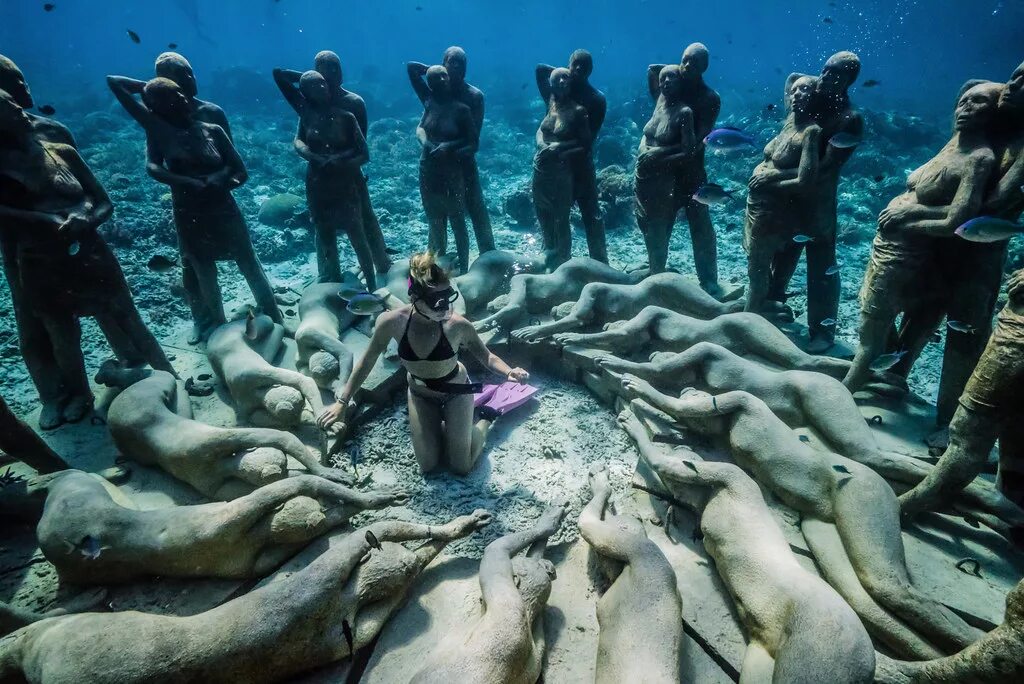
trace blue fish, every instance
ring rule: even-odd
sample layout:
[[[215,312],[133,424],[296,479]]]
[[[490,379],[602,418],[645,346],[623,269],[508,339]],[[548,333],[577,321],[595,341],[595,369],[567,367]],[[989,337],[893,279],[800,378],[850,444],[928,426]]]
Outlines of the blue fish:
[[[385,310],[385,305],[383,300],[375,294],[365,292],[356,295],[348,301],[347,310],[357,315],[371,315],[379,313]]]
[[[338,294],[340,298],[346,301],[350,301],[358,295],[367,293],[364,287],[345,283],[341,285]]]
[[[704,144],[709,147],[725,150],[734,150],[746,147],[752,147],[756,144],[754,136],[740,129],[731,127],[720,127],[710,132],[703,140]]]
[[[1007,239],[1024,231],[1024,226],[1015,223],[1010,221],[989,216],[979,216],[964,223],[955,230],[956,235],[969,241],[983,243],[995,242]]]
[[[835,275],[840,272],[841,266],[838,262],[829,267],[825,272],[825,276],[831,276]]]
[[[961,321],[951,320],[947,321],[947,325],[950,329],[961,333],[972,334],[976,332],[976,330],[973,326]]]
[[[827,144],[840,149],[846,149],[855,147],[861,143],[861,138],[853,134],[846,132],[840,132],[830,138]]]
[[[792,241],[798,244],[802,244],[810,242],[814,240],[814,238],[804,234],[798,234],[793,236]]]
[[[833,318],[827,318],[823,320],[818,324],[824,327],[832,327],[836,325],[837,321]]]

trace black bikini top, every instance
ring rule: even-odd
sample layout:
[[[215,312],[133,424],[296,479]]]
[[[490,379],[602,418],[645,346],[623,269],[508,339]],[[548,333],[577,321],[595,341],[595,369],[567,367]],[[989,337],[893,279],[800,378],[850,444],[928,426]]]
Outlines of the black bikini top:
[[[403,335],[398,346],[398,355],[401,360],[410,362],[427,361],[447,361],[456,358],[456,354],[444,332],[443,322],[438,321],[440,336],[438,341],[428,355],[421,358],[417,356],[408,339],[408,333],[412,318],[416,313],[410,313]]]

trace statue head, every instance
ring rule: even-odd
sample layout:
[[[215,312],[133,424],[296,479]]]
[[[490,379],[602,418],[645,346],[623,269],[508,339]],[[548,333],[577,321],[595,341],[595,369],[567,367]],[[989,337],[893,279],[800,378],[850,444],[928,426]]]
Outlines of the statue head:
[[[432,94],[436,96],[447,96],[451,90],[451,84],[450,77],[446,68],[440,65],[433,65],[428,68],[426,74],[426,82]]]
[[[555,567],[551,561],[544,559],[537,559],[526,556],[515,556],[512,560],[513,578],[526,607],[530,621],[542,611],[550,595],[552,582],[556,577]]]
[[[684,51],[681,58],[680,67],[682,77],[688,80],[695,80],[701,77],[707,71],[709,64],[709,52],[705,45],[699,42],[695,42],[688,46]]]
[[[814,77],[808,76],[802,76],[795,81],[792,85],[789,94],[792,110],[797,113],[804,114],[809,112],[817,84],[818,80]]]
[[[1007,108],[1018,111],[1024,110],[1024,62],[1015,70],[1005,85],[1000,96],[999,105],[1002,108]],[[4,86],[0,85],[0,89]]]
[[[7,92],[22,109],[31,109],[34,105],[30,90],[20,69],[15,63],[4,55],[0,55],[0,90]]]
[[[308,363],[309,372],[314,381],[320,387],[327,387],[339,377],[340,367],[338,359],[332,354],[322,350],[316,352],[310,356]]]
[[[467,55],[463,48],[456,46],[452,46],[447,48],[443,55],[442,64],[448,71],[449,76],[453,84],[458,85],[462,84],[465,79],[467,67]]]
[[[381,550],[370,550],[368,559],[354,570],[355,591],[364,605],[394,596],[404,590],[412,581],[422,568],[415,554],[400,544],[381,540]]]
[[[681,94],[683,83],[683,75],[681,67],[676,65],[667,65],[660,70],[659,75],[659,85],[661,93],[666,97],[671,99],[677,97]]]
[[[143,103],[156,115],[168,122],[180,126],[186,126],[189,122],[190,113],[188,98],[177,83],[167,78],[157,77],[147,82],[143,88],[142,97]]]
[[[562,99],[568,96],[572,83],[572,76],[570,70],[566,68],[560,67],[553,70],[549,77],[549,84],[553,96],[557,99]]]
[[[296,388],[284,385],[275,385],[266,391],[263,397],[263,407],[268,413],[274,422],[279,425],[286,426],[296,425],[301,421],[302,413],[305,406],[305,400],[301,392]]]
[[[32,130],[32,123],[28,116],[12,95],[0,89],[0,133],[10,135],[14,137],[30,134]]]
[[[187,59],[175,52],[163,52],[157,58],[155,64],[155,76],[168,79],[176,83],[187,97],[192,98],[196,96],[198,91],[193,69]]]
[[[259,447],[247,450],[236,456],[237,462],[238,477],[248,483],[260,486],[285,478],[288,473],[287,457],[281,450],[270,447]]]
[[[334,51],[321,51],[314,57],[314,69],[324,77],[330,89],[340,88],[343,82],[343,75],[341,63],[339,56]]]
[[[582,49],[577,49],[571,55],[569,61],[568,69],[571,74],[572,83],[576,85],[585,84],[588,80],[593,70],[593,58],[589,51]]]
[[[330,103],[330,90],[327,81],[319,71],[313,70],[308,70],[301,75],[299,82],[299,89],[305,100],[317,106],[324,106]]]
[[[848,89],[854,84],[860,72],[860,59],[855,53],[848,51],[840,51],[831,56],[826,62],[822,69],[818,84],[818,90],[825,95],[835,97],[845,97]]]
[[[967,90],[959,99],[954,114],[954,130],[964,132],[971,132],[983,129],[991,122],[996,112],[1003,89],[1003,85],[996,83],[982,83]]]

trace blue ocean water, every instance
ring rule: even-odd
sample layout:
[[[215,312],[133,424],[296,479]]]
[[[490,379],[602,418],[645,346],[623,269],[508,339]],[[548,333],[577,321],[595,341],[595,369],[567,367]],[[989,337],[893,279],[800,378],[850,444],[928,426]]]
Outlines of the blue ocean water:
[[[207,96],[217,100],[215,72],[240,68],[264,75],[267,90],[252,93],[254,106],[268,96],[277,104],[268,72],[276,65],[308,65],[316,50],[331,49],[341,54],[350,86],[364,92],[372,116],[375,108],[392,101],[418,106],[405,84],[403,62],[436,60],[449,44],[463,45],[470,57],[469,77],[495,100],[533,98],[532,67],[537,62],[562,63],[573,49],[583,47],[595,54],[594,82],[618,100],[642,95],[646,64],[673,61],[688,42],[702,41],[713,55],[708,80],[724,94],[724,113],[748,98],[775,101],[786,73],[816,70],[826,57],[841,48],[856,51],[864,62],[863,78],[881,81],[880,87],[853,91],[861,107],[896,108],[923,115],[945,114],[960,83],[971,77],[1004,78],[1020,60],[1020,46],[1024,44],[1024,2],[1017,0],[734,0],[727,2],[648,0],[516,0],[386,0],[382,2],[312,0],[57,0],[51,12],[36,0],[2,0],[0,48],[26,71],[40,97],[59,109],[87,93],[105,96],[102,78],[107,73],[147,74],[155,56],[172,42],[191,60]],[[128,38],[128,29],[140,36],[138,45]]]

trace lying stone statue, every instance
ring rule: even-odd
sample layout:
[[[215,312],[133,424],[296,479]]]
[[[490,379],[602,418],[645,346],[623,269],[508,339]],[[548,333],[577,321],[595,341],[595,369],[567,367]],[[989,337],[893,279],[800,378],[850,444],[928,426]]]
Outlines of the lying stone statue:
[[[295,334],[297,351],[296,366],[300,372],[312,378],[318,387],[337,395],[347,380],[352,368],[353,354],[340,340],[341,336],[357,317],[347,310],[347,301],[340,297],[341,283],[314,283],[305,289],[298,305],[300,323]]]
[[[191,616],[168,616],[129,611],[113,613],[89,613],[44,620],[28,626],[0,641],[0,681],[55,682],[88,682],[92,684],[141,684],[156,681],[246,683],[282,681],[307,670],[352,656],[370,643],[398,607],[418,575],[447,544],[489,524],[490,514],[480,510],[437,527],[397,521],[382,521],[353,532],[302,569],[205,612]],[[416,551],[408,550],[397,541],[426,540]]]
[[[649,350],[664,352],[680,353],[700,342],[710,342],[721,346],[743,357],[753,356],[786,370],[817,371],[841,380],[849,368],[850,362],[832,357],[811,355],[800,349],[780,330],[761,315],[744,312],[723,314],[706,321],[659,306],[646,306],[636,315],[628,320],[605,324],[603,332],[587,333],[565,332],[554,335],[555,341],[561,344],[603,349],[622,355]]]
[[[465,303],[466,313],[472,316],[501,294],[508,292],[511,279],[518,274],[542,274],[546,271],[544,258],[521,255],[506,251],[493,249],[480,255],[471,265],[466,273],[453,279],[456,287]]]
[[[263,428],[228,428],[212,426],[193,420],[188,397],[169,373],[142,369],[123,369],[112,363],[105,363],[95,379],[98,383],[126,389],[110,403],[107,420],[115,444],[123,455],[145,465],[157,466],[213,500],[230,500],[249,493],[256,488],[286,477],[288,473],[288,455],[297,460],[312,474],[346,485],[352,481],[344,472],[322,466],[297,437],[288,432]]]
[[[474,323],[478,330],[487,330],[497,327],[509,327],[528,314],[547,313],[553,306],[579,297],[583,289],[588,283],[601,282],[623,284],[635,284],[644,278],[645,271],[626,273],[612,268],[604,263],[587,258],[574,258],[563,263],[553,273],[536,275],[522,274],[513,277],[507,300],[498,299],[500,306],[488,316]],[[493,301],[488,308],[495,306]]]
[[[926,596],[912,584],[907,570],[896,496],[883,478],[862,464],[807,445],[756,396],[739,390],[717,395],[686,389],[678,398],[666,396],[635,376],[625,375],[622,381],[627,397],[638,398],[700,434],[725,436],[736,463],[782,502],[799,513],[801,529],[823,575],[860,616],[867,629],[893,651],[915,658],[937,657],[945,650],[958,651],[982,635],[937,601]]]
[[[217,328],[208,338],[207,349],[210,365],[227,387],[235,406],[237,421],[241,424],[249,424],[265,427],[292,428],[302,423],[307,407],[311,413],[310,420],[321,412],[323,407],[319,389],[314,381],[298,372],[277,367],[272,364],[281,348],[284,332],[283,328],[264,315],[250,315],[247,319],[231,322]]]
[[[703,461],[688,449],[683,459],[667,455],[660,445],[655,445],[634,413],[627,409],[619,415],[620,424],[637,444],[638,451],[676,497],[686,502],[686,488],[698,487],[709,491],[700,513],[700,529],[706,549],[735,602],[749,641],[741,669],[742,682],[843,682],[865,684],[872,681],[875,664],[873,644],[853,609],[824,581],[801,566],[773,518],[756,483],[734,464]]]
[[[610,488],[607,469],[604,465],[591,470],[589,478],[593,497],[582,511],[579,520],[580,533],[598,555],[599,566],[610,585],[597,601],[597,616],[600,629],[597,656],[596,681],[600,684],[615,684],[620,682],[677,683],[681,681],[680,660],[683,634],[681,613],[682,601],[678,593],[674,571],[656,544],[648,539],[642,523],[634,518],[614,514],[609,509]]]
[[[480,565],[479,578],[482,595],[483,611],[479,620],[446,637],[411,681],[415,684],[437,683],[484,684],[499,682],[506,684],[534,684],[540,676],[545,648],[543,613],[555,574],[554,565],[543,557],[548,538],[557,531],[565,512],[564,505],[554,505],[546,510],[532,528],[503,536],[487,545]],[[529,549],[525,556],[516,556],[525,549]]]
[[[705,319],[711,319],[730,312],[743,311],[743,302],[722,303],[707,293],[696,283],[678,273],[664,272],[646,278],[635,284],[626,284],[595,282],[586,285],[568,315],[547,324],[529,326],[512,332],[512,336],[519,340],[530,341],[548,337],[554,334],[636,316],[647,305],[659,306]]]
[[[1024,681],[1024,660],[1020,657],[1024,649],[1024,580],[1009,592],[1006,598],[1005,618],[1001,624],[969,647],[948,657],[922,662],[895,661],[879,653],[875,678],[877,684],[960,684],[967,681],[976,684],[999,684]]]
[[[777,372],[710,342],[701,342],[678,354],[656,352],[649,363],[637,363],[609,356],[595,358],[596,365],[611,372],[633,374],[663,389],[676,392],[690,386],[716,394],[736,390],[744,391],[762,398],[776,415],[791,427],[806,426],[812,428],[832,451],[872,468],[890,481],[913,485],[925,478],[932,469],[928,463],[899,454],[882,451],[852,396],[840,382],[821,373],[796,370]],[[991,512],[1009,524],[1021,524],[1022,511],[989,486],[977,483],[964,492],[964,502]]]
[[[92,588],[84,591],[59,607],[40,613],[19,607],[0,601],[0,638],[18,629],[38,621],[93,609],[107,597],[107,591],[102,588]]]
[[[229,502],[140,510],[115,487],[101,477],[74,469],[37,479],[36,489],[45,493],[46,503],[37,530],[40,550],[57,569],[61,581],[76,584],[104,584],[129,581],[144,576],[241,578],[265,576],[319,535],[345,524],[357,512],[407,503],[408,495],[396,489],[359,492],[317,476],[301,475],[274,482]]]

